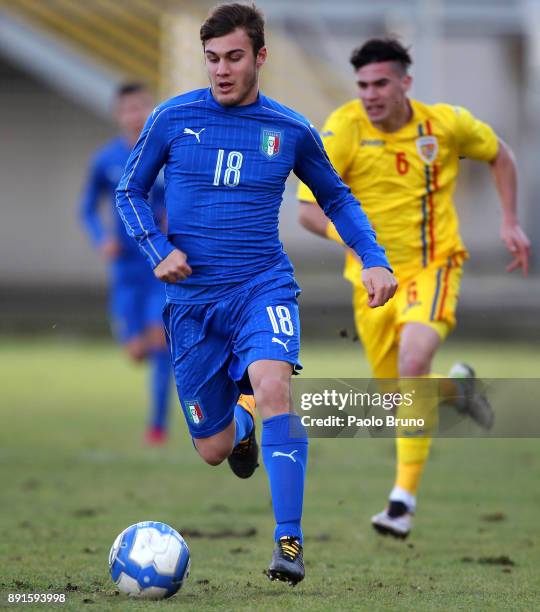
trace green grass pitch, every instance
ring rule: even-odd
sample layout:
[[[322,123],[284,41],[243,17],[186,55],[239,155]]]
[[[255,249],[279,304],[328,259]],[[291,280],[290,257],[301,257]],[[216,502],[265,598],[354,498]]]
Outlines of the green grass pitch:
[[[7,602],[8,593],[65,592],[68,600],[65,605],[48,605],[48,609],[82,610],[326,610],[532,610],[540,607],[540,527],[540,460],[538,439],[436,439],[421,489],[414,533],[405,543],[379,537],[369,527],[369,517],[382,508],[393,479],[393,441],[388,439],[312,440],[304,513],[306,581],[295,588],[269,582],[263,574],[272,553],[272,520],[270,500],[262,467],[249,482],[235,479],[225,465],[213,469],[203,464],[193,449],[177,410],[172,417],[172,438],[166,448],[145,448],[141,443],[145,413],[145,370],[130,365],[118,349],[106,342],[1,339],[0,348],[2,379],[0,387],[0,609],[19,608]],[[117,594],[108,574],[107,556],[115,535],[132,523],[147,519],[167,522],[185,534],[192,554],[192,573],[181,592],[171,600],[154,603],[129,601]],[[485,377],[536,377],[537,354],[530,345],[449,344],[441,351],[436,370],[444,372],[455,358],[467,357]],[[350,377],[368,375],[358,345],[345,340],[327,346],[305,341],[303,355],[306,375]]]

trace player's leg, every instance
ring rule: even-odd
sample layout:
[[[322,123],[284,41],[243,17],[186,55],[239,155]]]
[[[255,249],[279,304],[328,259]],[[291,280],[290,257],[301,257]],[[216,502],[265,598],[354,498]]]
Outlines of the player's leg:
[[[148,275],[146,268],[140,269],[125,265],[125,270],[120,269],[116,271],[117,280],[114,284],[113,301],[112,299],[113,326],[126,351],[132,360],[139,362],[147,359],[149,366],[149,420],[145,435],[145,441],[150,444],[162,444],[166,438],[166,414],[171,374],[171,363],[165,340],[161,316],[164,300],[164,291],[160,284],[156,286],[157,280]]]
[[[399,314],[397,323],[401,330],[399,349],[399,368],[401,393],[415,392],[415,404],[410,407],[400,406],[398,417],[424,418],[424,427],[399,428],[396,434],[396,479],[390,494],[388,507],[372,519],[373,526],[383,533],[388,533],[397,537],[407,537],[412,524],[411,516],[416,508],[416,496],[431,446],[431,436],[437,425],[438,409],[441,398],[440,393],[456,395],[454,384],[432,386],[427,379],[420,390],[416,388],[420,377],[431,378],[431,364],[437,349],[455,324],[455,312],[462,269],[449,261],[446,266],[427,268],[401,285],[395,301]]]
[[[409,385],[415,386],[415,381],[409,380],[405,377],[420,377],[429,374],[433,356],[441,341],[441,335],[430,320],[431,313],[434,309],[433,302],[440,293],[436,280],[436,271],[429,270],[401,283],[393,302],[396,310],[395,328],[399,338],[398,351],[398,374],[401,378],[400,390],[403,394],[409,392]],[[396,433],[396,478],[388,500],[388,505],[383,511],[372,517],[372,525],[378,532],[400,538],[408,537],[412,524],[412,516],[416,507],[416,495],[422,473],[429,454],[431,438],[423,428],[410,427],[410,431],[405,431],[401,427]],[[424,417],[433,415],[429,408],[436,410],[436,406],[428,406],[415,396],[414,415],[404,414],[405,408],[400,406],[397,416],[403,418],[410,416]],[[432,420],[426,419],[432,425]]]
[[[239,325],[235,345],[235,356],[231,365],[231,376],[237,380],[241,386],[246,383],[245,374],[247,370],[251,387],[254,391],[257,407],[262,418],[262,454],[269,481],[276,524],[274,538],[276,543],[268,574],[272,580],[278,579],[295,584],[304,578],[304,573],[301,522],[308,447],[307,434],[298,417],[292,410],[290,384],[292,370],[301,366],[298,360],[300,333],[296,288],[289,278],[267,283],[251,293]]]
[[[220,465],[224,460],[228,458],[232,451],[234,446],[235,430],[235,424],[232,420],[225,429],[213,435],[202,438],[200,437],[193,437],[193,443],[199,454],[208,465],[215,466]]]
[[[263,420],[262,445],[263,458],[269,478],[276,521],[275,541],[284,536],[292,536],[302,540],[301,520],[308,440],[298,416],[291,411],[290,382],[292,367],[289,363],[281,361],[262,360],[252,363],[249,367],[249,374],[259,412]]]
[[[234,447],[228,458],[229,465],[234,474],[240,478],[249,478],[254,472],[259,465],[258,461],[259,451],[256,435],[255,426],[255,399],[253,395],[249,394],[244,394],[239,397],[234,412],[235,432]]]
[[[240,478],[245,479],[250,477],[258,466],[258,446],[255,436],[255,400],[253,395],[243,394],[239,396],[234,386],[234,410],[232,414],[232,420],[226,428],[214,435],[202,438],[197,436],[193,438],[195,447],[203,459],[208,463],[215,466],[221,464],[226,458],[234,474]],[[222,376],[228,376],[224,370]],[[222,400],[224,404],[229,400]]]
[[[399,349],[398,368],[400,377],[420,377],[430,373],[432,361],[436,351],[442,342],[441,337],[437,331],[428,325],[418,322],[408,322],[402,328],[400,338]]]
[[[249,365],[249,377],[254,390],[257,406],[263,420],[262,439],[262,454],[269,481],[276,526],[274,534],[276,545],[272,561],[269,568],[269,577],[295,584],[304,578],[303,553],[303,537],[301,525],[305,478],[307,465],[308,447],[307,435],[297,415],[291,412],[290,381],[292,370],[291,364],[281,361],[260,360]]]
[[[172,368],[171,357],[167,346],[163,324],[162,315],[165,299],[164,285],[151,276],[145,286],[141,282],[140,303],[144,309],[145,327],[145,339],[148,358],[150,379],[149,383],[150,401],[146,441],[151,444],[159,444],[165,442],[167,435],[167,418],[171,388]]]
[[[149,325],[146,330],[145,337],[148,358],[150,379],[149,383],[150,401],[147,430],[145,438],[148,444],[159,444],[165,442],[167,435],[167,421],[171,384],[172,371],[171,358],[166,343],[163,325],[160,325]]]
[[[416,496],[422,474],[429,455],[432,440],[431,435],[437,423],[438,400],[436,393],[430,393],[427,388],[417,389],[418,378],[429,375],[433,357],[441,341],[441,337],[433,328],[419,322],[411,322],[404,325],[402,330],[399,351],[400,390],[404,394],[413,393],[415,401],[412,407],[401,406],[396,415],[400,418],[423,419],[424,427],[399,427],[396,433],[396,477],[394,486],[390,494],[388,507],[384,513],[386,517],[381,517],[373,522],[374,527],[383,533],[387,532],[398,537],[407,537],[412,524],[411,517],[416,508]],[[384,523],[387,518],[390,522]]]
[[[112,331],[115,338],[124,348],[131,359],[136,362],[144,361],[146,355],[146,343],[144,337],[144,324],[140,309],[137,304],[137,291],[135,285],[124,278],[121,270],[115,270],[110,285],[109,314]]]
[[[356,327],[375,377],[384,379],[385,391],[394,392],[399,384],[398,380],[399,370],[398,358],[399,354],[399,328],[397,324],[398,314],[398,295],[383,307],[372,310],[367,305],[367,295],[365,290],[361,285],[354,289],[353,300]],[[396,536],[407,535],[410,529],[410,515],[395,517],[388,514],[392,507],[392,502],[390,501],[387,508],[372,517],[371,522],[374,528],[381,533],[390,533]],[[393,388],[386,388],[388,385]]]

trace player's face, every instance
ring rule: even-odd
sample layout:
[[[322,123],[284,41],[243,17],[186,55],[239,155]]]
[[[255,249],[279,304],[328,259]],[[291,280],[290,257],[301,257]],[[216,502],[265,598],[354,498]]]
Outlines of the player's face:
[[[137,92],[123,96],[117,101],[116,110],[116,119],[121,131],[129,136],[138,136],[144,127],[146,120],[153,110],[153,102],[151,96],[146,92]]]
[[[357,70],[356,77],[360,98],[371,122],[382,125],[403,114],[408,109],[407,93],[411,84],[411,76],[400,73],[399,67],[392,62],[379,62],[366,65]]]
[[[255,58],[251,41],[244,29],[238,28],[230,34],[208,40],[205,45],[205,59],[213,95],[216,100],[224,106],[246,105],[256,101],[258,93],[258,73],[260,68],[266,60],[267,49],[263,47]]]

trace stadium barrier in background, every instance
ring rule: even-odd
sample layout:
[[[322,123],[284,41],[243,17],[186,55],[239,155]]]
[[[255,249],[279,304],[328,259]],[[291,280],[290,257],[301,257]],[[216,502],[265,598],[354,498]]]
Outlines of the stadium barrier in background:
[[[197,30],[213,1],[87,0],[0,0],[0,130],[3,136],[0,158],[1,201],[3,217],[0,240],[0,331],[35,331],[61,333],[105,333],[105,269],[79,231],[76,208],[89,154],[111,136],[110,105],[116,85],[126,78],[141,77],[151,85],[158,99],[207,84]],[[257,2],[268,16],[269,61],[262,82],[265,92],[300,110],[319,126],[332,108],[355,96],[354,78],[347,60],[352,48],[370,36],[397,32],[412,48],[416,59],[414,95],[430,103],[441,99],[466,106],[497,129],[516,151],[521,174],[520,203],[523,224],[533,241],[533,259],[538,264],[540,213],[536,195],[540,190],[540,175],[536,168],[540,154],[540,122],[536,110],[540,103],[540,3],[536,0],[452,0],[387,0],[375,4],[362,0],[310,1],[261,0]],[[537,266],[530,281],[506,275],[504,250],[498,236],[499,210],[487,167],[464,161],[456,197],[465,241],[470,250],[460,304],[458,333],[481,336],[493,334],[538,338],[540,331],[536,321],[540,299]],[[350,287],[341,278],[341,253],[338,247],[309,235],[296,223],[295,178],[288,182],[281,219],[282,239],[296,266],[303,293],[301,300],[305,333],[318,332],[318,321],[324,316],[332,338],[338,329],[351,328]]]

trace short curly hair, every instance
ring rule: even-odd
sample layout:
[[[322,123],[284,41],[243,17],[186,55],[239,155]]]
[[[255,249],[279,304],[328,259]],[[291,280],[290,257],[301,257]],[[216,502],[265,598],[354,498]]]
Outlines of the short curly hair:
[[[356,48],[351,54],[350,61],[353,67],[357,70],[368,64],[383,62],[393,62],[399,65],[404,74],[412,64],[412,60],[408,49],[401,44],[396,38],[374,38],[369,40],[360,47]]]

